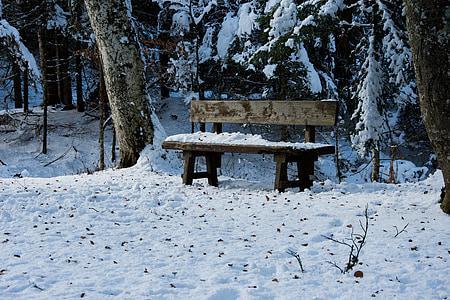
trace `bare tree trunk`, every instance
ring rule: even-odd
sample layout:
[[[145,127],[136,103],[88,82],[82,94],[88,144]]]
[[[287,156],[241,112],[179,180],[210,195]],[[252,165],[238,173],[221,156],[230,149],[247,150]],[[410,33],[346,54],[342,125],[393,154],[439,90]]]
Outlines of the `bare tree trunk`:
[[[29,70],[28,65],[29,64],[25,63],[25,68],[23,74],[23,103],[24,113],[28,113],[29,109]]]
[[[61,56],[61,48],[62,46],[61,37],[60,33],[55,30],[54,33],[54,42],[55,56],[56,78],[57,95],[58,95],[59,102],[63,104],[65,109],[64,88],[64,78],[65,74],[63,74],[62,70],[63,60]]]
[[[116,133],[113,121],[112,123],[112,133],[113,133],[111,149],[111,161],[114,162],[116,161]]]
[[[38,37],[40,57],[40,61],[42,76],[43,103],[43,128],[42,149],[42,153],[45,154],[47,153],[47,114],[48,99],[47,80],[47,76],[46,53],[45,41],[46,39],[46,28],[40,28],[38,33]]]
[[[70,69],[70,59],[71,55],[69,55],[69,45],[67,37],[62,34],[61,42],[63,46],[62,46],[60,50],[61,60],[62,65],[61,68],[63,79],[62,77],[63,82],[61,83],[63,87],[63,96],[64,106],[66,110],[71,110],[75,108],[72,102],[73,98],[72,97],[72,81]]]
[[[445,193],[443,197],[441,207],[445,213],[450,214],[450,92],[449,76],[448,39],[450,27],[449,13],[450,9],[448,0],[405,0],[407,25],[412,51],[422,114],[429,138],[437,156],[440,167],[443,173],[445,184]]]
[[[341,160],[340,162],[339,140],[339,125],[336,125],[335,130],[335,156],[336,172],[336,176],[338,180],[338,183],[341,183],[342,181]]]
[[[13,57],[12,71],[13,73],[13,86],[14,94],[15,108],[22,108],[22,101],[21,82],[21,71],[19,66]]]
[[[84,112],[85,110],[85,104],[83,98],[82,79],[82,75],[81,52],[81,48],[79,45],[78,48],[77,52],[75,56],[75,61],[76,77],[76,81],[77,109],[78,112]]]
[[[140,56],[139,48],[131,21],[128,17],[126,3],[122,0],[106,0],[102,1],[90,0],[85,0],[86,7],[97,42],[104,70],[104,76],[113,119],[116,130],[120,153],[119,167],[128,167],[134,165],[138,160],[140,151],[144,149],[145,145],[153,141],[153,125],[151,121],[149,106],[145,93],[144,74],[144,66]]]
[[[374,147],[372,151],[372,168],[371,181],[374,182],[379,182],[380,166],[380,152],[377,147]]]
[[[105,107],[107,99],[104,79],[103,72],[101,69],[100,74],[100,82],[99,95],[99,99],[98,103],[99,107],[98,112],[99,110],[99,160],[98,169],[100,170],[104,170],[105,168],[105,160],[104,137],[104,133],[105,111]],[[102,68],[100,65],[100,69]]]
[[[388,183],[396,183],[395,174],[395,161],[397,157],[397,153],[398,147],[397,145],[391,145],[390,150],[390,161],[389,176]]]
[[[166,85],[166,79],[163,75],[167,73],[170,59],[167,49],[161,48],[159,52],[159,75],[160,85],[161,97],[162,99],[170,97],[170,91],[168,87]],[[169,34],[163,34],[159,36],[166,44],[170,37]]]
[[[51,105],[55,106],[61,103],[61,99],[59,96],[58,71],[58,63],[56,49],[55,45],[56,37],[56,30],[52,29],[50,30],[46,28],[42,28],[43,35],[41,36],[45,37],[42,42],[43,42],[43,53],[45,54],[43,58],[47,69],[45,77],[47,94],[47,105]]]

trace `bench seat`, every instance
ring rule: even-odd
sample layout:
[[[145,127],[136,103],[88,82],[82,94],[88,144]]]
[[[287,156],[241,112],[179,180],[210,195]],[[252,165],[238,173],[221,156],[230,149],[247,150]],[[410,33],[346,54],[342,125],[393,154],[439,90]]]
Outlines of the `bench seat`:
[[[198,132],[190,134],[180,134],[167,137],[163,144],[163,149],[173,149],[187,151],[216,152],[244,153],[265,154],[271,154],[282,153],[296,155],[303,153],[313,153],[318,155],[335,154],[335,147],[332,145],[317,143],[302,143],[280,142],[274,142],[263,139],[260,135],[256,135],[239,133],[220,133],[220,134],[205,132]]]

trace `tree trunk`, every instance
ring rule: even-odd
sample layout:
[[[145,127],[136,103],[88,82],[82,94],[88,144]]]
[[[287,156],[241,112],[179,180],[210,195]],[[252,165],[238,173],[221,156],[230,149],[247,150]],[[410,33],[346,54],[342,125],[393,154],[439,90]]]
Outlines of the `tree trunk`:
[[[128,167],[134,165],[138,160],[140,151],[144,149],[145,145],[153,141],[153,125],[151,120],[149,107],[145,93],[144,74],[144,66],[140,56],[140,51],[132,25],[127,13],[126,3],[122,0],[107,0],[103,1],[85,0],[86,6],[93,30],[96,36],[98,48],[100,52],[104,73],[105,83],[110,104],[112,116],[116,130],[120,154],[119,167]]]
[[[101,69],[102,68],[100,65],[100,78],[99,99],[98,103],[99,107],[98,109],[99,113],[99,160],[98,169],[100,170],[104,170],[105,168],[105,157],[104,140],[104,136],[105,108],[107,99],[104,79],[103,72]]]
[[[13,86],[14,94],[15,108],[22,108],[22,100],[21,81],[21,71],[19,66],[17,62],[14,60],[12,65],[13,79]]]
[[[396,145],[391,145],[390,150],[390,157],[391,155],[390,161],[389,176],[388,183],[392,183],[394,184],[396,183],[395,174],[395,161],[397,157],[398,146]]]
[[[448,53],[449,11],[449,5],[447,0],[405,0],[407,25],[412,50],[421,110],[429,138],[436,154],[443,173],[445,184],[445,193],[441,206],[444,212],[450,214],[450,102],[449,98],[450,90],[448,72],[449,68]]]
[[[28,113],[29,111],[29,70],[28,65],[29,64],[25,63],[25,68],[23,74],[23,103],[24,113]]]
[[[45,154],[47,153],[47,113],[48,99],[47,80],[48,76],[47,71],[46,58],[45,60],[46,54],[46,49],[45,45],[46,37],[46,28],[40,28],[38,33],[38,37],[40,57],[40,63],[42,75],[42,79],[43,101],[43,128],[42,149],[42,153]]]
[[[111,160],[112,162],[116,162],[116,133],[113,121],[112,124],[112,132],[113,136],[112,137],[111,154]]]
[[[372,151],[372,168],[371,181],[374,182],[379,182],[380,166],[380,151],[375,146]]]
[[[57,59],[57,53],[55,45],[56,41],[56,31],[53,29],[42,28],[42,33],[43,52],[40,54],[43,55],[44,62],[46,66],[47,71],[45,76],[47,96],[47,105],[55,106],[61,103],[61,99],[59,96],[58,71],[58,67],[59,63]]]
[[[85,104],[83,98],[82,79],[82,75],[81,50],[81,46],[79,46],[77,52],[75,56],[75,61],[76,77],[76,81],[77,109],[78,112],[84,112],[85,110]]]
[[[70,68],[70,64],[69,45],[67,38],[61,33],[58,41],[60,46],[59,49],[61,78],[60,77],[61,82],[60,83],[62,91],[61,90],[62,97],[62,101],[64,105],[64,110],[70,110],[74,109],[72,101],[72,84]]]
[[[55,29],[54,40],[55,58],[56,80],[57,92],[57,96],[59,100],[59,102],[63,104],[65,109],[64,88],[64,78],[65,74],[63,74],[62,67],[63,63],[64,65],[63,59],[61,56],[62,40],[61,36]]]

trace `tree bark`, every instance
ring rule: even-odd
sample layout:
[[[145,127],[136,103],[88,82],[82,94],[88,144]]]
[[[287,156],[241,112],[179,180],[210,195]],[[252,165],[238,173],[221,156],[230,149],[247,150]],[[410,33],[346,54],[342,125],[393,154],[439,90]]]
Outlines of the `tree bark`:
[[[104,140],[104,136],[105,108],[107,99],[104,78],[102,68],[100,65],[100,82],[99,95],[99,99],[98,103],[99,107],[98,112],[99,110],[99,158],[98,169],[100,170],[104,170],[105,168],[105,155]]]
[[[442,200],[441,209],[450,215],[450,90],[448,72],[449,68],[448,51],[449,13],[450,8],[447,0],[405,0],[406,8],[407,27],[412,50],[421,110],[427,132],[443,173],[445,185],[445,195]]]
[[[112,124],[112,132],[113,136],[112,137],[111,154],[111,160],[112,162],[116,162],[116,133],[113,121]]]
[[[85,104],[83,98],[82,79],[82,75],[81,50],[81,46],[79,46],[77,52],[75,56],[75,61],[76,77],[76,81],[77,109],[78,112],[84,112],[85,110]]]
[[[20,67],[13,57],[12,71],[13,73],[13,86],[14,94],[15,108],[22,108],[22,101],[21,80],[21,72]]]
[[[371,181],[374,182],[379,182],[380,176],[379,178],[380,170],[380,152],[377,147],[374,147],[372,150],[372,166]]]
[[[42,27],[39,29],[38,36],[39,47],[40,57],[40,63],[42,75],[42,79],[43,101],[43,128],[42,149],[42,153],[45,154],[47,153],[47,120],[48,93],[47,80],[48,76],[47,71],[46,58],[45,60],[46,54],[46,49],[45,45],[46,37],[46,29]]]
[[[58,71],[58,67],[59,63],[57,59],[57,53],[55,45],[56,41],[56,29],[49,29],[42,27],[43,47],[43,54],[44,62],[46,66],[46,75],[45,75],[47,99],[47,105],[55,106],[61,103],[61,99],[59,96]]]
[[[27,63],[25,63],[25,68],[23,74],[23,105],[24,113],[28,113],[29,111],[29,68]]]
[[[138,160],[140,151],[144,149],[145,145],[153,141],[153,125],[151,121],[149,106],[145,92],[144,75],[144,67],[139,48],[131,21],[128,17],[126,3],[122,0],[106,0],[102,1],[90,0],[85,1],[92,28],[96,36],[98,48],[100,52],[104,73],[105,83],[110,104],[113,121],[116,129],[120,155],[119,167],[128,167],[134,165]]]

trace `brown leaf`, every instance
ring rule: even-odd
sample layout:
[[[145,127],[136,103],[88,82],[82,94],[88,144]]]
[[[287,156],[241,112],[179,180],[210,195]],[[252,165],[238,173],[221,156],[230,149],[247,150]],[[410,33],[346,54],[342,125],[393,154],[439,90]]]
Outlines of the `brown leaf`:
[[[362,278],[363,276],[363,272],[361,271],[355,271],[354,276],[358,278]]]

